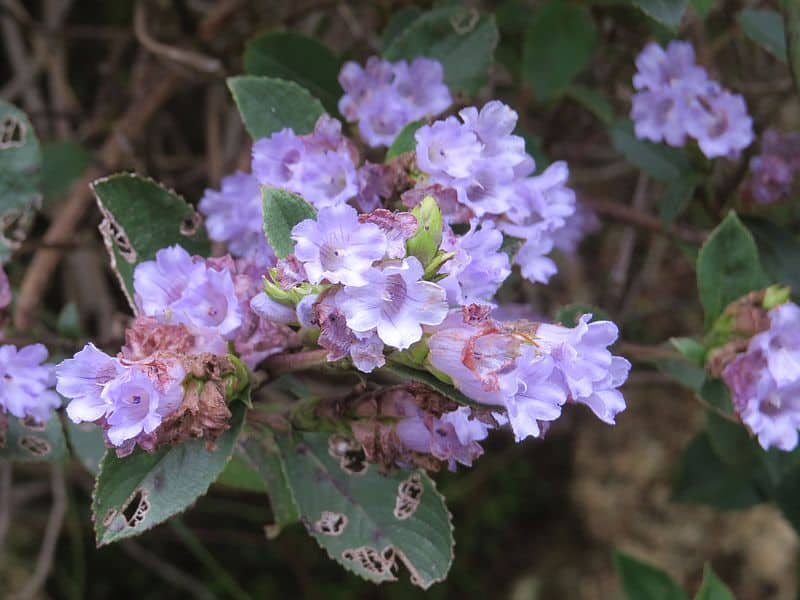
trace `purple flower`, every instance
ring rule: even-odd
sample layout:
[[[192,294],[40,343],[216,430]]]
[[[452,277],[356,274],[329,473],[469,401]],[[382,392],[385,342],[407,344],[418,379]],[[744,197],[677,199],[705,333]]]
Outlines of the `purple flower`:
[[[110,381],[123,373],[125,369],[119,360],[108,355],[97,348],[90,342],[72,358],[64,360],[55,369],[57,379],[56,390],[63,396],[72,400],[66,407],[67,416],[74,422],[93,422],[107,415],[112,405],[102,394],[103,389]]]
[[[354,334],[355,340],[350,344],[349,353],[355,367],[362,372],[369,373],[385,364],[384,349],[384,343],[375,332],[371,332],[364,334],[358,333]]]
[[[265,238],[263,231],[263,218],[261,190],[256,178],[248,174],[238,172],[223,178],[220,191],[207,189],[197,208],[206,216],[205,222],[210,238],[215,241],[227,243],[229,252],[234,256],[241,257],[248,256],[257,257],[261,266],[269,267],[275,264],[274,253]]]
[[[360,223],[355,209],[345,204],[320,209],[316,221],[309,219],[297,224],[292,231],[292,238],[296,242],[295,255],[304,265],[309,281],[316,284],[326,280],[331,283],[343,283],[349,285],[363,285],[367,282],[364,275],[374,262],[384,257],[387,245],[385,236],[379,227],[371,223]]]
[[[688,136],[695,138],[704,154],[710,158],[721,156],[735,156],[752,142],[752,123],[742,97],[724,90],[715,82],[711,81],[703,68],[695,64],[694,52],[690,44],[672,40],[665,51],[655,43],[647,45],[636,59],[637,72],[633,80],[634,86],[638,91],[633,98],[631,115],[637,137],[657,142],[664,141],[671,146],[683,146]]]
[[[210,268],[201,257],[193,258],[182,248],[177,245],[157,252],[155,261],[146,261],[139,264],[134,272],[134,286],[137,302],[142,314],[156,317],[164,323],[182,323],[199,332],[205,332],[217,335],[224,339],[233,339],[243,317],[230,270]]]
[[[447,316],[446,291],[434,283],[421,280],[424,269],[416,257],[407,257],[399,264],[388,264],[380,268],[372,268],[363,275],[367,285],[359,287],[346,286],[337,298],[337,302],[344,313],[349,327],[356,332],[364,333],[374,330],[385,344],[403,350],[422,338],[422,325],[437,325]]]
[[[183,397],[183,390],[181,384],[182,377],[177,377],[169,384],[160,389],[156,385],[146,374],[136,368],[130,368],[107,384],[102,392],[112,408],[106,420],[108,425],[106,432],[109,441],[115,446],[122,446],[126,441],[134,439],[141,433],[150,434],[156,430],[165,418],[171,414],[179,407]]]
[[[54,410],[61,405],[59,396],[52,388],[55,382],[54,365],[45,362],[49,353],[43,344],[33,344],[18,349],[13,345],[0,345],[0,409],[20,419],[30,418],[39,423],[48,421]]]
[[[716,85],[709,85],[709,92],[700,98],[694,109],[694,116],[687,121],[687,132],[696,138],[703,153],[710,158],[725,156],[735,157],[753,141],[752,121],[750,117],[743,97],[721,89]]]
[[[341,123],[324,114],[317,122],[313,134],[298,136],[290,129],[285,129],[269,137],[258,140],[253,147],[253,174],[261,184],[277,187],[297,193],[317,208],[341,204],[356,196],[359,190],[356,168],[357,154],[349,142],[341,134]]]
[[[386,257],[391,258],[403,258],[406,254],[406,241],[416,233],[418,226],[417,218],[409,212],[393,212],[380,208],[374,210],[370,213],[359,215],[359,223],[373,223],[379,227],[386,237],[387,244]]]
[[[753,431],[764,449],[776,447],[786,451],[794,450],[798,443],[798,430],[800,426],[800,307],[790,302],[769,310],[770,327],[752,337],[746,351],[737,356],[723,371],[723,379],[730,389],[734,406],[742,421]]]
[[[783,133],[770,129],[763,134],[761,151],[760,155],[753,157],[750,162],[751,177],[750,182],[751,194],[756,201],[762,204],[772,203],[788,198],[793,190],[795,175],[800,167],[800,132]]]
[[[262,319],[272,321],[276,323],[289,324],[297,321],[296,309],[292,306],[278,302],[269,297],[266,293],[260,292],[251,299],[250,304],[251,309]]]
[[[480,158],[483,147],[475,132],[463,124],[455,117],[451,116],[444,120],[437,121],[430,125],[425,125],[415,132],[417,165],[425,173],[432,177],[461,178],[467,177],[473,173],[476,161]]]
[[[491,302],[497,290],[510,274],[509,256],[500,249],[503,242],[503,236],[494,226],[491,221],[486,221],[479,228],[475,222],[471,223],[469,231],[462,236],[455,236],[448,227],[445,231],[441,248],[448,252],[454,252],[455,256],[443,265],[439,272],[448,275],[437,283],[446,290],[450,304],[461,305],[485,302]]]
[[[403,127],[413,121],[439,114],[451,105],[452,99],[443,79],[443,69],[438,61],[421,57],[414,59],[410,64],[403,60],[393,63],[371,56],[364,68],[353,62],[346,63],[340,72],[339,80],[345,92],[339,103],[339,109],[349,122],[357,122],[361,136],[367,144],[373,147],[390,145]]]

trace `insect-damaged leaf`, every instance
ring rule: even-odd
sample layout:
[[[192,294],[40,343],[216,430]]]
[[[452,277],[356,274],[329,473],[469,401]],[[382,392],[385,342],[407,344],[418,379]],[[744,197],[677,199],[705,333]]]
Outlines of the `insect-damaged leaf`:
[[[23,461],[51,461],[63,459],[68,455],[61,420],[56,412],[45,424],[38,424],[18,419],[10,415],[7,416],[8,422],[6,431],[0,431],[0,460]]]
[[[142,533],[187,508],[205,493],[227,465],[244,422],[245,406],[238,401],[232,405],[231,427],[217,441],[217,449],[209,451],[204,440],[192,440],[163,448],[151,454],[138,449],[125,458],[118,458],[113,450],[107,452],[102,461],[95,486],[92,509],[97,543],[100,546]]]
[[[422,471],[400,471],[390,475],[381,475],[375,466],[360,462],[349,454],[349,444],[344,438],[326,433],[294,433],[276,435],[284,464],[286,475],[302,519],[311,534],[329,554],[346,568],[371,581],[378,582],[396,580],[399,566],[404,564],[411,574],[411,582],[425,589],[445,578],[453,558],[453,542],[450,514],[430,478]]]
[[[94,181],[92,187],[104,219],[100,226],[107,249],[110,253],[112,267],[119,278],[124,291],[133,307],[133,272],[138,263],[154,259],[157,251],[168,246],[178,244],[191,254],[209,255],[210,245],[197,213],[180,196],[149,179],[132,174],[123,173]]]
[[[0,100],[0,262],[7,260],[14,247],[23,240],[35,209],[41,200],[39,185],[41,177],[41,149],[31,123],[26,114],[11,104]]]

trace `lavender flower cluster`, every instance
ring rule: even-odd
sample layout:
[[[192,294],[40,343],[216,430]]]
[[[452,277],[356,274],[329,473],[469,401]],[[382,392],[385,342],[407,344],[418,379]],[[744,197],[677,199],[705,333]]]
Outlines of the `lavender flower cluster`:
[[[20,419],[30,419],[40,424],[48,421],[54,410],[61,406],[61,400],[53,389],[55,382],[55,365],[46,362],[49,353],[43,344],[32,344],[19,349],[13,345],[0,345],[0,417],[4,412]]]
[[[764,450],[773,447],[788,451],[797,447],[800,424],[800,306],[789,301],[771,309],[768,314],[769,324],[767,329],[753,336],[749,342],[746,350],[729,363],[723,372],[723,379],[731,391],[734,406],[740,418],[753,431]]]
[[[725,89],[709,77],[705,69],[696,64],[694,50],[689,42],[671,41],[665,49],[655,43],[648,44],[636,59],[637,72],[632,81],[637,92],[633,97],[631,114],[637,137],[674,146],[683,146],[689,138],[694,138],[707,158],[735,157],[753,141],[752,120],[748,113],[744,98]]]
[[[449,108],[453,100],[445,83],[442,65],[437,61],[422,57],[414,59],[410,64],[403,60],[394,63],[372,56],[363,67],[354,62],[346,62],[339,75],[339,81],[346,94],[339,101],[339,110],[349,122],[357,123],[361,138],[371,147],[389,146],[406,124],[425,118],[437,116]]]
[[[418,182],[415,190],[403,196],[410,203],[422,193],[432,193],[437,197],[447,223],[480,223],[522,241],[512,260],[519,265],[523,276],[531,281],[546,283],[558,269],[548,255],[557,244],[570,247],[569,239],[583,236],[587,222],[570,219],[577,211],[575,193],[566,184],[569,173],[566,163],[557,161],[539,175],[533,176],[535,161],[525,150],[525,139],[513,134],[519,115],[500,101],[491,101],[482,108],[468,107],[459,112],[459,118],[451,117],[420,128],[415,134],[417,166],[424,176]]]
[[[539,438],[560,414],[566,402],[587,405],[598,418],[612,425],[616,415],[625,408],[624,398],[618,388],[627,380],[630,364],[625,358],[612,355],[608,347],[616,341],[618,334],[617,326],[608,321],[590,322],[591,315],[583,315],[575,327],[523,321],[507,322],[495,321],[487,312],[475,306],[452,313],[435,331],[429,339],[429,362],[437,370],[450,378],[455,387],[471,398],[486,405],[503,407],[518,441],[530,436]]]
[[[796,174],[800,169],[800,132],[782,133],[771,129],[762,134],[761,153],[750,160],[750,192],[754,200],[761,204],[771,204],[788,198],[793,191]]]
[[[182,434],[214,440],[227,426],[228,411],[221,384],[190,396],[187,376],[218,380],[236,370],[228,359],[229,347],[251,368],[271,354],[284,350],[293,343],[293,333],[281,325],[259,319],[248,305],[260,286],[260,271],[252,259],[211,258],[193,257],[178,245],[158,251],[155,260],[140,263],[134,273],[134,287],[138,316],[126,334],[126,345],[117,357],[110,357],[90,343],[73,357],[62,362],[56,369],[58,393],[71,400],[65,412],[75,422],[94,422],[103,427],[108,442],[121,456],[130,453],[136,445],[149,449]],[[198,422],[189,422],[187,411],[191,413]],[[211,372],[203,372],[207,365],[212,365]],[[164,429],[165,422],[170,424],[170,432]]]

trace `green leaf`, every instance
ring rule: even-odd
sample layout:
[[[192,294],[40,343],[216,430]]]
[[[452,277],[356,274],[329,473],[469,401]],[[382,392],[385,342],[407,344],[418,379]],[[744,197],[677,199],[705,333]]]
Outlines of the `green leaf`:
[[[257,431],[247,431],[239,444],[240,452],[251,468],[257,472],[268,493],[275,523],[270,531],[272,538],[282,529],[300,520],[300,513],[287,477],[282,457],[273,433],[269,429],[265,428]]]
[[[797,501],[800,496],[800,467],[795,467],[786,474],[782,479],[775,493],[775,502],[780,509],[787,520],[792,526],[796,532],[800,533],[800,502]]]
[[[562,0],[549,0],[537,10],[534,21],[526,31],[523,48],[522,71],[524,81],[531,86],[536,96],[542,100],[548,100],[561,94],[586,65],[592,56],[597,40],[597,33],[593,18],[588,8],[577,3],[569,3]]]
[[[609,129],[609,134],[614,148],[619,152],[632,164],[654,179],[668,183],[683,176],[690,171],[689,162],[681,150],[639,139],[635,135],[632,124],[628,119],[622,119],[615,122]]]
[[[247,491],[258,492],[265,492],[266,488],[264,482],[256,469],[250,466],[244,457],[240,457],[238,451],[231,459],[215,483],[221,485]]]
[[[758,251],[752,235],[744,226],[735,213],[731,212],[709,236],[699,252],[697,263],[697,277],[700,299],[704,309],[706,326],[710,326],[731,302],[752,291],[766,287],[769,282],[760,264]]]
[[[614,119],[614,111],[608,98],[602,93],[595,89],[584,86],[579,84],[573,83],[566,90],[567,95],[577,101],[598,118],[604,125],[610,126]]]
[[[275,31],[256,36],[247,43],[244,54],[244,62],[245,72],[250,75],[273,77],[295,82],[304,88],[321,101],[330,114],[336,114],[338,101],[344,92],[337,79],[342,62],[328,47],[315,39],[294,31]]]
[[[736,19],[741,29],[749,38],[776,58],[785,63],[787,59],[786,40],[783,18],[778,12],[766,9],[744,9],[738,13]]]
[[[615,551],[614,556],[615,568],[620,578],[625,595],[628,600],[688,600],[688,597],[676,582],[665,572],[651,565],[619,551]]]
[[[422,10],[415,6],[407,6],[393,13],[387,25],[384,29],[381,35],[381,49],[385,51],[394,39],[402,33],[422,14]]]
[[[762,265],[773,281],[790,286],[795,294],[800,293],[800,241],[785,228],[776,225],[769,220],[750,217],[742,220],[755,239]]]
[[[23,240],[33,216],[34,211],[42,199],[39,189],[41,173],[41,151],[38,139],[30,121],[25,113],[6,101],[0,100],[0,225],[0,263],[6,262],[15,246]]]
[[[24,462],[35,461],[56,461],[64,459],[68,454],[61,421],[58,413],[56,411],[45,424],[38,424],[18,419],[11,415],[7,415],[8,423],[4,438],[0,431],[0,460],[20,461]]]
[[[419,259],[422,265],[426,267],[438,253],[442,238],[442,229],[443,225],[441,212],[433,196],[426,196],[419,205],[411,211],[417,220],[417,230],[413,236],[406,241],[406,246],[408,254]]]
[[[688,1],[689,0],[632,0],[633,4],[639,8],[642,12],[673,31],[676,31],[680,26]]]
[[[685,360],[679,359],[663,359],[655,362],[656,369],[674,381],[695,392],[699,392],[703,385],[706,379],[706,374],[704,369]]]
[[[425,124],[424,119],[407,124],[398,134],[387,151],[385,158],[385,163],[396,157],[407,152],[411,152],[415,150],[416,146],[415,134],[417,130]]]
[[[492,63],[499,36],[494,17],[490,15],[482,15],[474,9],[457,6],[445,6],[423,13],[390,41],[383,51],[383,57],[390,61],[407,60],[422,56],[438,60],[443,64],[445,82],[453,92],[461,92],[474,97],[485,82]]]
[[[698,178],[696,174],[692,173],[684,173],[679,178],[671,180],[668,182],[659,200],[659,215],[663,223],[670,224],[687,209],[694,196],[695,190],[698,184]]]
[[[56,142],[44,143],[42,147],[42,165],[41,186],[45,202],[49,203],[57,200],[69,191],[70,187],[78,180],[91,162],[91,154],[77,142],[73,140],[65,140]]]
[[[80,462],[91,474],[95,475],[98,473],[100,463],[106,451],[103,432],[102,428],[93,423],[82,423],[78,424],[74,423],[68,419],[65,419],[66,429],[68,440],[73,452]]]
[[[468,397],[451,385],[442,381],[426,371],[423,371],[393,362],[388,362],[385,366],[379,369],[380,372],[388,374],[400,379],[402,381],[413,381],[424,384],[448,398],[462,405],[485,409],[486,406]]]
[[[163,448],[151,453],[138,449],[125,458],[118,458],[113,450],[108,451],[102,460],[93,495],[93,517],[98,547],[113,542],[142,533],[192,505],[218,477],[229,461],[244,421],[245,406],[237,401],[232,406],[231,427],[217,441],[215,450],[209,452],[203,439],[194,439]]]
[[[375,465],[347,463],[335,455],[339,443],[336,436],[325,433],[294,433],[276,436],[284,462],[287,477],[302,518],[311,534],[331,557],[348,569],[372,582],[393,581],[398,563],[406,566],[411,575],[411,582],[425,589],[445,578],[452,562],[454,542],[449,512],[430,478],[423,471],[399,471],[383,476]]]
[[[254,140],[266,137],[285,128],[290,128],[298,135],[310,133],[319,117],[325,113],[323,105],[305,89],[294,82],[276,78],[257,76],[239,76],[228,78],[227,82],[248,131]]]
[[[710,565],[706,565],[704,569],[703,581],[700,588],[695,596],[695,600],[736,600],[731,591],[715,574]]]
[[[293,253],[294,249],[294,242],[291,238],[291,231],[294,226],[303,220],[316,218],[316,213],[313,207],[298,195],[281,189],[263,186],[262,193],[264,224],[264,232],[275,253],[278,258],[283,258]]]
[[[699,366],[703,366],[705,362],[706,350],[705,346],[695,339],[686,337],[674,337],[669,339],[669,343],[689,361],[694,364]]]
[[[714,4],[714,0],[690,0],[691,5],[701,19],[706,19],[710,13],[712,9]]]
[[[133,174],[122,173],[94,181],[91,185],[104,219],[99,227],[111,259],[111,265],[119,279],[125,294],[133,308],[133,273],[136,266],[143,261],[153,260],[157,251],[163,248],[178,244],[191,254],[206,256],[210,253],[210,246],[205,231],[195,210],[178,195],[150,179]]]
[[[680,502],[709,505],[721,510],[734,510],[747,508],[766,501],[767,497],[758,483],[760,465],[731,466],[720,459],[714,449],[708,434],[704,432],[696,436],[688,445],[681,458],[673,485],[673,500]]]

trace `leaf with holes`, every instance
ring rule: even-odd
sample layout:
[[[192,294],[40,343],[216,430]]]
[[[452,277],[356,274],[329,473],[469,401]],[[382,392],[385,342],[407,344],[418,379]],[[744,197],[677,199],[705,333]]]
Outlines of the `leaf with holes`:
[[[24,238],[33,216],[34,211],[42,200],[39,187],[41,176],[41,152],[40,145],[31,123],[26,114],[11,104],[0,99],[0,264],[9,258],[11,252]]]
[[[68,453],[62,425],[58,413],[54,413],[46,423],[40,424],[18,419],[10,415],[6,416],[8,422],[5,432],[0,427],[0,460],[21,461],[56,461],[66,458]]]
[[[133,273],[136,266],[143,261],[153,260],[157,251],[168,246],[178,244],[190,253],[206,256],[210,253],[210,244],[196,211],[178,195],[150,179],[131,174],[122,173],[94,181],[92,187],[104,219],[99,227],[110,256],[112,268],[117,275],[128,300],[133,308]]]
[[[122,539],[140,534],[187,508],[203,495],[224,469],[231,457],[244,421],[245,405],[236,401],[232,407],[231,427],[216,442],[218,448],[209,452],[203,439],[190,440],[149,453],[138,449],[125,458],[118,458],[113,450],[108,451],[102,460],[94,489],[92,506],[96,537],[98,547]]]
[[[699,252],[697,260],[697,277],[700,299],[704,309],[706,326],[710,326],[720,315],[728,304],[750,292],[766,287],[769,283],[768,279],[761,266],[759,255],[753,236],[744,226],[735,213],[731,212],[709,236]]]
[[[299,195],[281,189],[264,186],[262,192],[264,227],[265,234],[275,253],[279,258],[283,258],[293,253],[294,249],[294,242],[291,237],[291,231],[294,226],[303,220],[316,218],[316,210]]]
[[[373,582],[396,580],[396,569],[402,564],[410,571],[412,583],[426,589],[432,584],[445,578],[453,559],[453,539],[450,515],[432,480],[422,471],[399,471],[386,476],[379,473],[376,466],[349,459],[350,444],[343,438],[325,433],[294,433],[275,435],[283,458],[286,474],[302,519],[310,533],[329,554],[346,568]]]
[[[325,45],[315,39],[294,31],[273,31],[255,37],[247,43],[244,55],[245,72],[251,75],[273,77],[295,82],[307,90],[322,102],[331,114],[336,114],[338,100],[344,93],[337,79],[342,61]]]
[[[256,431],[246,431],[239,443],[239,451],[249,466],[257,472],[268,493],[275,523],[269,530],[271,538],[275,536],[285,527],[299,521],[300,517],[293,493],[288,481],[282,457],[272,432],[267,428]]]
[[[227,82],[246,127],[253,139],[266,137],[285,128],[289,128],[299,135],[310,133],[319,117],[325,113],[323,105],[307,90],[296,83],[277,78],[260,76],[239,76],[228,78]]]
[[[442,63],[445,82],[452,91],[474,96],[485,82],[492,63],[499,36],[494,17],[490,15],[481,15],[477,10],[454,5],[441,7],[421,14],[390,41],[383,51],[384,58],[393,62],[402,59],[411,60],[420,56],[435,59]]]

